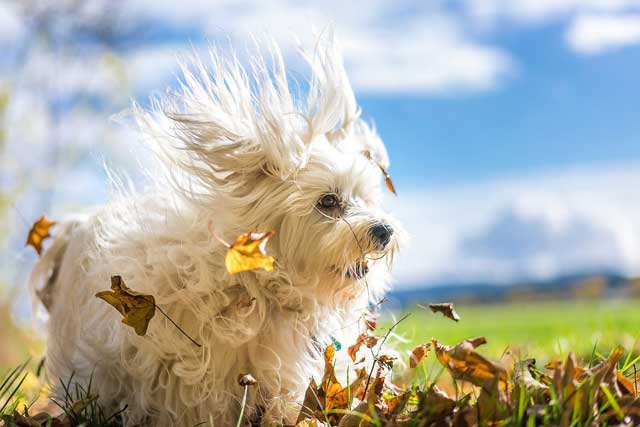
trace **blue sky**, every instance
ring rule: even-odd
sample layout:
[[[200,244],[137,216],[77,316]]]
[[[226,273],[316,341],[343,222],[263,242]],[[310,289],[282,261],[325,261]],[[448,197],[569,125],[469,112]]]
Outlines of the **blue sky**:
[[[594,56],[577,56],[563,44],[561,25],[554,24],[535,29],[511,30],[496,39],[497,44],[506,48],[517,62],[517,70],[495,89],[478,93],[458,93],[454,94],[361,96],[360,101],[366,116],[372,117],[388,145],[393,162],[403,166],[393,171],[405,187],[421,183],[446,183],[488,178],[579,165],[592,165],[640,158],[640,46],[634,46]]]
[[[251,33],[267,33],[280,43],[294,78],[304,78],[305,70],[294,46],[312,46],[313,30],[332,25],[342,45],[347,69],[365,117],[374,121],[390,152],[392,174],[400,197],[389,199],[389,209],[403,220],[415,243],[403,252],[396,268],[397,286],[418,286],[446,282],[532,280],[585,271],[613,270],[632,275],[640,273],[640,98],[640,0],[460,0],[343,2],[338,0],[301,2],[282,0],[263,1],[135,0],[124,2],[85,0],[78,9],[55,8],[44,43],[34,36],[33,16],[48,11],[23,9],[15,2],[0,2],[0,46],[7,54],[0,57],[0,88],[11,95],[5,119],[8,130],[8,146],[0,155],[3,167],[0,188],[18,193],[1,231],[10,236],[1,251],[5,271],[29,265],[35,256],[21,247],[27,224],[44,210],[56,218],[108,200],[102,161],[136,177],[136,132],[108,120],[135,99],[142,102],[175,82],[176,58],[191,49],[205,54],[210,42],[243,51]]]

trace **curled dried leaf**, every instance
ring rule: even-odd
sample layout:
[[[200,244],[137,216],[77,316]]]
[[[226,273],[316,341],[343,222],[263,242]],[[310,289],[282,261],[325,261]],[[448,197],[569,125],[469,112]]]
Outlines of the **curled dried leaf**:
[[[256,385],[257,381],[252,375],[248,373],[249,374],[240,374],[238,378],[238,382],[240,386],[251,386]]]
[[[377,316],[371,313],[367,313],[364,317],[364,323],[368,330],[373,331],[377,328]]]
[[[40,256],[42,252],[42,243],[45,239],[50,237],[50,228],[57,224],[55,221],[50,221],[46,219],[45,215],[42,215],[40,219],[34,223],[28,233],[26,244],[32,246]]]
[[[433,313],[441,313],[446,317],[457,322],[461,319],[455,310],[453,303],[435,303],[433,304],[429,304],[429,307]]]
[[[417,367],[426,357],[431,347],[431,343],[426,343],[418,345],[414,348],[411,354],[410,359],[410,367],[413,368]]]
[[[390,370],[393,368],[395,357],[390,356],[386,355],[379,355],[377,358],[377,362],[380,368],[386,368]]]
[[[111,287],[112,291],[104,291],[96,293],[95,296],[113,306],[123,317],[122,323],[127,325],[133,327],[136,333],[141,336],[145,335],[150,321],[155,316],[155,300],[153,296],[136,292],[128,288],[120,276],[111,276]]]
[[[228,248],[225,260],[225,264],[227,271],[231,274],[258,269],[263,269],[269,272],[273,271],[274,258],[266,254],[266,246],[268,239],[274,235],[274,231],[270,231],[265,233],[260,233],[253,229],[248,232],[239,236],[233,244]]]
[[[357,353],[363,343],[369,348],[373,348],[378,342],[378,338],[374,336],[371,336],[365,333],[366,334],[360,334],[354,344],[348,348],[347,352],[351,359],[355,362],[356,361]]]
[[[432,344],[438,359],[443,366],[447,368],[453,378],[468,381],[479,386],[483,386],[487,380],[492,380],[498,378],[500,385],[506,387],[508,376],[506,368],[496,362],[490,361],[475,351],[473,344],[469,341],[463,341],[452,348],[442,344],[433,339]]]

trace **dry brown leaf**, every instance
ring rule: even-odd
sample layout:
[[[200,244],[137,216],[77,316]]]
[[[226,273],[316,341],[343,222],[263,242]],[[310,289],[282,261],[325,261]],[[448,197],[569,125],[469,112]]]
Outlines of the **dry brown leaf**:
[[[429,304],[429,307],[433,313],[441,313],[446,317],[457,322],[461,319],[455,310],[453,303],[435,303],[433,304]]]
[[[334,344],[330,344],[325,350],[324,355],[325,370],[321,384],[317,394],[321,397],[320,402],[322,404],[322,408],[327,412],[341,404],[338,396],[343,389],[336,377],[333,362],[336,350]],[[331,414],[330,421],[335,421],[340,418],[340,414]]]
[[[515,385],[514,396],[514,401],[518,401],[521,395],[528,396],[532,398],[535,402],[542,403],[547,403],[549,395],[547,386],[534,378],[530,370],[535,367],[535,359],[525,359],[515,364],[515,370],[514,381]]]
[[[371,336],[365,333],[366,334],[360,334],[354,344],[348,348],[347,352],[351,359],[355,362],[356,361],[357,353],[363,343],[369,348],[373,348],[378,342],[378,338],[374,336]]]
[[[393,368],[395,357],[390,356],[386,355],[379,355],[377,358],[377,362],[380,368],[386,368],[390,370]]]
[[[315,413],[319,408],[319,402],[318,389],[317,384],[314,378],[312,378],[309,385],[306,390],[303,403],[299,414],[297,419],[296,424],[297,425],[307,419],[313,418]]]
[[[377,328],[377,316],[371,313],[369,313],[364,316],[364,323],[368,330],[373,331]]]
[[[391,178],[387,171],[382,165],[378,165],[385,178],[385,182],[386,186],[391,193],[395,195],[397,195],[397,193],[394,186]]]
[[[618,385],[617,376],[617,364],[623,353],[621,348],[617,347],[612,351],[607,360],[606,360],[590,369],[590,373],[585,374],[585,377],[593,375],[592,379],[589,379],[594,383],[596,387],[599,387],[602,382],[607,387],[615,397],[621,397],[622,393]]]
[[[414,348],[411,354],[410,359],[410,367],[413,368],[417,367],[426,357],[431,347],[431,343],[426,343],[418,345]]]
[[[478,386],[483,386],[487,381],[498,377],[501,386],[506,387],[508,376],[506,368],[499,364],[485,358],[475,351],[472,341],[463,341],[454,347],[446,346],[433,339],[432,344],[437,357],[441,364],[448,369],[453,378],[468,381]]]
[[[372,156],[370,151],[366,150],[361,152],[362,155],[369,160],[378,166],[382,173],[385,178],[385,182],[387,187],[389,191],[395,195],[397,195],[395,188],[392,182],[391,178],[386,169],[386,168],[379,163],[374,160]]]
[[[454,409],[456,406],[456,402],[448,396],[445,392],[441,390],[433,383],[426,392],[421,396],[418,408],[418,417],[421,421],[420,425],[430,426],[431,425],[450,425],[447,421],[453,414]]]
[[[312,379],[307,389],[301,410],[297,419],[297,424],[309,418],[320,418],[326,415],[333,425],[338,424],[343,416],[344,411],[349,411],[351,402],[358,394],[358,390],[364,387],[364,384],[367,379],[367,371],[363,368],[356,370],[357,376],[355,380],[346,387],[343,387],[336,378],[334,370],[335,345],[331,344],[325,350],[324,354],[325,368],[322,382],[318,388],[314,379]]]
[[[482,387],[476,404],[479,417],[479,425],[484,426],[492,426],[497,425],[509,415],[509,406],[508,397],[504,386],[497,375],[493,378],[486,380]]]
[[[48,221],[43,214],[40,219],[34,223],[28,233],[26,245],[31,245],[36,251],[40,256],[42,252],[42,241],[51,236],[49,230],[57,223],[54,221]]]
[[[404,411],[413,393],[412,390],[405,390],[402,394],[386,399],[386,403],[388,407],[386,415],[388,421],[392,423],[391,425],[395,425],[396,420],[400,414]]]
[[[347,352],[350,357],[354,363],[356,361],[357,353],[359,350],[362,343],[362,342],[358,337],[358,340],[352,346],[348,347]]]
[[[356,395],[357,391],[367,378],[367,373],[364,368],[357,370],[357,377],[348,387],[340,388],[334,388],[331,393],[327,393],[325,407],[326,411],[328,412],[334,409],[348,410],[350,406],[351,401]]]
[[[269,272],[273,271],[274,258],[266,254],[266,245],[269,238],[274,235],[274,231],[270,231],[265,233],[260,233],[253,229],[248,232],[239,236],[235,242],[228,248],[225,260],[225,264],[227,271],[231,274],[258,269],[263,269]]]
[[[623,393],[623,394],[627,394],[632,396],[636,396],[636,393],[634,385],[629,378],[625,377],[621,371],[617,369],[616,373],[616,377],[618,385]]]
[[[137,334],[141,336],[145,335],[150,321],[155,316],[155,300],[153,296],[139,293],[128,288],[120,276],[111,276],[111,287],[112,291],[104,291],[96,293],[95,296],[103,300],[115,308],[123,317],[122,323],[134,328]]]
[[[481,336],[472,338],[464,340],[468,342],[475,348],[476,348],[487,343],[487,341],[485,337],[484,336]]]
[[[324,351],[324,373],[320,389],[326,392],[330,388],[332,384],[339,384],[337,379],[335,373],[333,362],[335,355],[336,350],[334,344],[330,344]]]
[[[477,408],[473,407],[470,402],[471,400],[471,396],[472,395],[468,394],[461,399],[458,403],[458,408],[455,412],[452,421],[452,427],[478,427],[478,419]]]

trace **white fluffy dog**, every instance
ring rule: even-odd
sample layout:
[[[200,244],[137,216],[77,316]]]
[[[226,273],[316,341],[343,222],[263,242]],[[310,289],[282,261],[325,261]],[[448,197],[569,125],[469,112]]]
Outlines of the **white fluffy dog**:
[[[361,118],[339,54],[331,37],[320,39],[313,53],[305,57],[312,71],[304,104],[290,90],[280,51],[274,43],[254,54],[248,72],[235,57],[212,52],[209,67],[197,59],[184,67],[180,90],[154,102],[151,112],[135,106],[133,112],[144,139],[161,160],[163,174],[152,175],[152,188],[142,194],[120,194],[107,205],[87,215],[57,224],[54,240],[32,272],[31,287],[49,312],[46,372],[52,384],[71,378],[86,383],[92,377],[92,387],[104,404],[114,409],[127,405],[126,425],[189,426],[211,421],[217,426],[236,425],[243,389],[236,383],[240,373],[251,373],[258,381],[251,390],[245,416],[252,417],[259,411],[266,422],[281,423],[294,421],[310,378],[322,367],[322,349],[334,338],[348,345],[356,339],[359,318],[370,303],[380,299],[387,285],[391,256],[398,246],[398,225],[381,210],[382,168],[388,168],[388,158],[381,140]],[[109,289],[111,275],[120,275],[133,290],[154,295],[158,305],[203,347],[195,346],[161,315],[153,318],[145,337],[122,325],[117,311],[93,296],[96,292]],[[252,271],[229,275],[224,266],[226,247],[212,235],[229,242],[252,228],[277,231],[266,248],[276,261],[274,272]]]

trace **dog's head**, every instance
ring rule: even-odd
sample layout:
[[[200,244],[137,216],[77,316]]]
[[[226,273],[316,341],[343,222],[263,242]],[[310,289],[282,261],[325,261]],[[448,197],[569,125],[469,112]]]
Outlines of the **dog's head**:
[[[157,151],[170,167],[172,185],[197,208],[209,213],[217,233],[230,240],[251,228],[277,231],[269,247],[280,269],[297,281],[303,280],[336,289],[373,286],[371,298],[378,296],[401,234],[399,225],[382,210],[383,176],[389,164],[385,147],[372,128],[362,121],[339,54],[331,36],[319,41],[314,53],[306,58],[312,69],[306,104],[303,108],[291,93],[279,49],[271,44],[267,61],[259,54],[254,55],[250,76],[239,62],[213,52],[213,65],[207,68],[198,61],[184,68],[184,83],[180,92],[159,102],[155,112],[137,111],[136,115],[146,136],[158,142]],[[376,283],[367,284],[367,278],[375,271]]]
[[[370,285],[366,279],[370,269],[380,269],[379,263],[386,270],[397,247],[401,231],[397,222],[382,210],[382,170],[388,166],[383,144],[363,123],[358,123],[350,134],[339,141],[331,141],[321,135],[309,147],[309,157],[307,163],[286,186],[286,196],[281,198],[281,206],[279,248],[287,261],[303,277],[315,276],[335,286],[359,282],[364,286]]]

